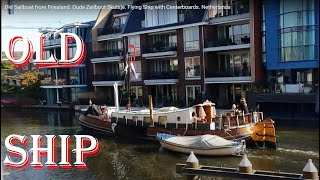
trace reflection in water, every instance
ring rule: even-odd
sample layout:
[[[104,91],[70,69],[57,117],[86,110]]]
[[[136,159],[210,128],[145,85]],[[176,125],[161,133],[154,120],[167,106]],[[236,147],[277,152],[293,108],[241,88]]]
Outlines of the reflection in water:
[[[170,152],[164,149],[156,142],[147,142],[139,140],[132,140],[107,137],[97,137],[101,146],[100,153],[96,156],[87,158],[87,163],[89,170],[79,170],[75,169],[71,170],[35,170],[29,167],[25,170],[20,170],[4,169],[4,179],[33,179],[37,180],[48,179],[184,179],[181,175],[175,173],[175,167],[176,163],[184,163],[189,155]],[[280,137],[280,148],[276,150],[248,150],[247,155],[252,164],[254,169],[268,170],[272,171],[279,170],[286,172],[300,173],[310,157],[319,170],[319,129],[306,129],[289,128],[283,129],[277,128],[277,133]],[[79,126],[78,120],[80,113],[42,111],[10,111],[4,110],[1,115],[1,155],[2,163],[7,153],[4,144],[4,140],[8,135],[13,134],[27,135],[38,134],[42,135],[49,134],[61,135],[62,134],[70,134],[72,139],[74,134],[87,134]],[[204,157],[198,156],[200,164],[205,165],[232,167],[237,167],[241,159],[240,157]],[[60,150],[61,146],[58,142],[57,155],[58,162],[60,159]],[[31,142],[26,148],[29,150],[32,146]],[[71,148],[75,147],[74,142],[71,142]],[[72,163],[75,158],[72,154]],[[44,156],[43,163],[47,160]]]

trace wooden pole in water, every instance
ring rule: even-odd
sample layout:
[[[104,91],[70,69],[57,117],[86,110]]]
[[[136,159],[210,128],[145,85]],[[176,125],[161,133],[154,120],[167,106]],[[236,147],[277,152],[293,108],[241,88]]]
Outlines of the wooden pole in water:
[[[153,111],[153,106],[152,97],[153,96],[149,95],[149,104],[150,116],[151,124],[149,125],[154,126]]]

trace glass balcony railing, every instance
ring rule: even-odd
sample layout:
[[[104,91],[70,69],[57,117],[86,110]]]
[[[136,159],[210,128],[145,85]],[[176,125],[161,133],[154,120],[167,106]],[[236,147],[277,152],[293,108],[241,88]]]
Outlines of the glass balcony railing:
[[[250,71],[243,71],[239,68],[238,68],[233,71],[232,70],[226,71],[218,71],[212,70],[214,71],[206,69],[206,76],[205,76],[206,78],[215,77],[236,77],[251,76],[251,75]]]
[[[124,26],[125,25],[121,25],[119,26],[115,26],[103,28],[98,28],[97,31],[98,36],[113,34],[121,33]]]
[[[290,84],[280,83],[276,83],[275,85],[274,83],[275,92],[278,93],[299,93],[308,94],[317,93],[318,91],[318,84],[312,83],[306,83]]]
[[[57,79],[45,78],[47,79],[40,80],[41,85],[44,85],[42,86],[47,85],[79,85],[82,83],[79,80],[79,78],[65,79]]]
[[[94,75],[94,81],[119,81],[124,79],[124,76],[122,75],[115,74],[111,75],[105,74],[98,74]]]
[[[96,58],[109,57],[122,56],[122,50],[113,49],[113,50],[98,51],[94,51],[93,53],[93,57]]]
[[[159,43],[156,43],[150,46],[148,46],[147,51],[147,53],[165,52],[168,51],[177,51],[177,43],[172,43],[166,44],[162,42],[157,42]]]
[[[231,36],[228,38],[221,38],[218,40],[205,40],[205,46],[206,48],[210,47],[214,47],[227,46],[232,45],[249,44],[250,42],[250,34],[242,34],[238,35],[235,35]]]
[[[144,78],[145,80],[156,79],[178,79],[178,75],[179,75],[178,71],[163,71],[159,72],[154,72],[144,73],[143,76],[144,74]]]

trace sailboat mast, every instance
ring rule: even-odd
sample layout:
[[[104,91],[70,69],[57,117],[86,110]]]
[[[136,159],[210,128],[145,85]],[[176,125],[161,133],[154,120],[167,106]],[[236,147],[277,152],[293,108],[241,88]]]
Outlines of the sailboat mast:
[[[128,66],[126,79],[127,97],[128,95],[127,99],[128,97],[127,102],[127,109],[130,110],[131,106],[130,98],[131,92],[130,82],[131,76],[130,60],[131,56],[130,58],[130,53],[129,50],[126,58],[126,62]]]

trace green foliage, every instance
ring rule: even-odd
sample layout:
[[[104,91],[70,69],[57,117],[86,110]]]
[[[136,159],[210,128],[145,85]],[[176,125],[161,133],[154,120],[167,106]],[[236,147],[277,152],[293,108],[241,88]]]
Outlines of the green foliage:
[[[8,61],[1,61],[1,70],[4,69],[14,69],[14,67],[12,63]]]

